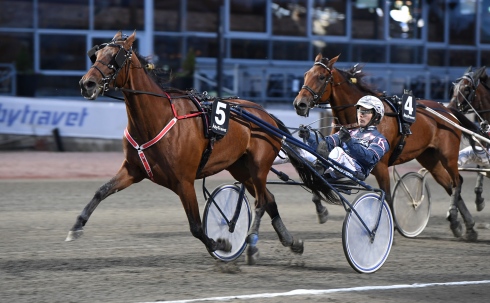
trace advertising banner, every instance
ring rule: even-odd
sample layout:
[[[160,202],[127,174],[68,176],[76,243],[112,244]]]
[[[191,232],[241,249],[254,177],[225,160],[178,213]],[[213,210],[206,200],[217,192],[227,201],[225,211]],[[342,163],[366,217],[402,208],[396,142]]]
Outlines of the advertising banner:
[[[119,103],[90,101],[56,100],[51,99],[33,98],[5,97],[0,97],[0,133],[7,134],[32,135],[51,135],[53,130],[57,128],[61,136],[72,137],[114,139],[119,139],[123,137],[123,133],[127,123],[127,118],[125,104],[121,102]]]

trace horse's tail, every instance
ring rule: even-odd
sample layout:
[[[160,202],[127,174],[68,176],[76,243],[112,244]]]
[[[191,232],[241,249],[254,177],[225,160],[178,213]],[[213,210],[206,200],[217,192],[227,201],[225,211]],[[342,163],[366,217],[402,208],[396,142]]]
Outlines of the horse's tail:
[[[289,144],[285,143],[283,147],[283,150],[287,155],[291,163],[295,169],[302,181],[305,186],[310,189],[313,193],[319,197],[323,197],[325,201],[328,201],[335,204],[335,201],[340,201],[340,199],[330,187],[323,185],[323,181],[317,177],[315,173],[305,164],[306,159],[302,158],[301,155],[300,148],[293,144]],[[271,116],[277,124],[279,129],[291,135],[291,133],[281,120],[271,114]],[[291,149],[295,151],[293,153]]]

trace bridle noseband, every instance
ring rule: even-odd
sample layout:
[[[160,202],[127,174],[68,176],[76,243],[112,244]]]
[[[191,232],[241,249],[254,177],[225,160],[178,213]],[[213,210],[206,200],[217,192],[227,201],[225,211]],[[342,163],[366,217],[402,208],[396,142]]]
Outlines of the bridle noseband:
[[[133,52],[132,47],[127,51],[121,44],[117,44],[114,40],[109,43],[105,43],[100,45],[95,46],[87,52],[87,54],[93,64],[90,69],[95,68],[102,76],[102,82],[103,84],[102,95],[109,90],[109,84],[116,81],[117,76],[122,69],[126,64],[128,60],[131,60]],[[109,63],[106,63],[96,59],[96,52],[106,47],[117,47],[119,50]],[[113,73],[106,76],[103,72],[99,67],[94,64],[99,63],[113,71]]]
[[[317,100],[325,93],[325,92],[327,85],[332,83],[333,75],[331,69],[325,64],[321,62],[315,62],[314,65],[319,65],[323,67],[329,72],[329,76],[323,84],[319,91],[322,93],[316,93],[313,89],[306,85],[303,85],[302,88],[306,90],[312,94],[314,106],[318,104]]]

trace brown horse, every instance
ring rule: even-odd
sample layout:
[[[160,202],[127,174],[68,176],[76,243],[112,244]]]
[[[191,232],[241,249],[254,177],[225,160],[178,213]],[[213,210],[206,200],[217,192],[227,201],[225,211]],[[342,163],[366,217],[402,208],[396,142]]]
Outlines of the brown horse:
[[[112,179],[97,190],[94,196],[77,218],[67,237],[67,242],[82,236],[84,226],[95,209],[104,198],[146,178],[175,192],[180,198],[187,216],[192,235],[202,241],[209,252],[219,250],[227,252],[231,250],[231,245],[227,239],[210,239],[203,230],[194,184],[195,180],[210,176],[224,170],[228,170],[234,178],[244,184],[249,193],[255,198],[255,217],[247,239],[248,245],[246,253],[247,262],[252,265],[258,255],[257,243],[260,221],[265,211],[268,213],[283,245],[290,247],[294,253],[303,253],[303,241],[293,238],[282,222],[274,197],[266,188],[266,179],[273,162],[281,147],[281,139],[271,135],[256,125],[231,112],[227,133],[220,139],[213,141],[205,136],[207,128],[204,124],[205,113],[194,95],[175,89],[163,90],[145,69],[147,62],[132,49],[136,34],[127,37],[118,32],[110,42],[95,47],[89,52],[93,65],[80,81],[81,93],[86,99],[94,100],[110,88],[114,88],[123,92],[127,113],[128,122],[123,143],[125,158],[120,169]],[[232,99],[220,100],[248,112],[268,123],[287,131],[281,122],[267,113],[263,108],[254,103],[244,100]]]
[[[465,72],[462,77],[458,78],[453,87],[452,92],[451,100],[448,107],[455,108],[464,113],[473,112],[478,119],[484,132],[486,131],[488,137],[488,122],[490,119],[490,79],[486,73],[486,67],[484,66],[474,70],[470,66]],[[478,173],[476,183],[474,190],[476,195],[475,202],[478,212],[484,209],[484,198],[482,197],[483,187],[483,174]]]
[[[398,145],[402,137],[394,109],[385,102],[385,117],[378,126],[378,130],[385,136],[390,145],[390,149],[372,171],[381,189],[385,190],[387,202],[392,206],[392,200],[390,187],[389,166],[403,163],[415,159],[432,174],[434,178],[446,191],[451,197],[448,218],[452,232],[457,237],[462,236],[462,227],[457,217],[459,208],[466,225],[466,238],[473,241],[477,239],[477,233],[473,228],[475,223],[460,195],[462,180],[458,171],[458,154],[461,137],[461,131],[417,105],[416,112],[416,121],[410,126],[411,134],[406,136],[405,145],[400,155],[390,162],[390,158]],[[357,125],[355,104],[362,96],[369,95],[378,96],[382,101],[384,96],[361,81],[364,74],[355,67],[349,72],[344,71],[333,68],[339,56],[329,60],[320,54],[315,59],[313,67],[304,74],[304,84],[293,103],[298,115],[307,116],[310,109],[319,104],[330,102],[333,115],[341,125],[350,127]],[[428,100],[417,100],[417,104],[433,109],[458,124],[458,122],[446,107],[436,102]]]

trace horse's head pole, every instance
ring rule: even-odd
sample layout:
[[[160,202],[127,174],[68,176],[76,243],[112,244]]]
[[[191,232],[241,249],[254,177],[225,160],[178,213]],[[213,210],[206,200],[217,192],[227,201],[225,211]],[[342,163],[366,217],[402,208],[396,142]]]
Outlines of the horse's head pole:
[[[136,32],[129,36],[123,35],[121,31],[119,31],[110,42],[95,46],[86,53],[88,55],[93,65],[91,66],[89,70],[81,79],[79,83],[81,89],[81,93],[84,98],[91,100],[95,99],[117,83],[116,81],[121,71],[128,63],[131,59],[132,53],[133,53],[132,46],[136,36]]]
[[[455,107],[462,112],[466,112],[470,109],[475,110],[474,106],[476,95],[477,89],[480,83],[480,79],[482,76],[486,76],[486,67],[484,66],[476,70],[472,71],[471,65],[466,71],[462,77],[457,79],[452,89],[450,104],[449,106]]]
[[[309,110],[320,103],[326,103],[330,97],[332,90],[331,85],[333,81],[333,76],[332,72],[334,63],[336,62],[340,55],[337,56],[329,60],[328,58],[323,58],[321,53],[316,56],[314,64],[304,75],[304,84],[295,99],[293,105],[295,108],[298,115],[307,117],[309,114]]]

